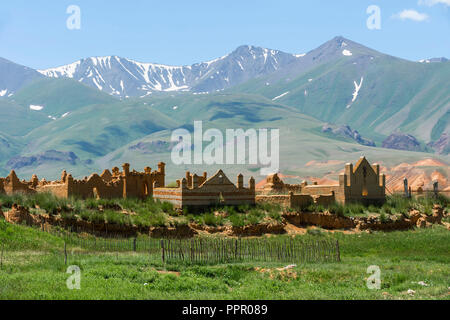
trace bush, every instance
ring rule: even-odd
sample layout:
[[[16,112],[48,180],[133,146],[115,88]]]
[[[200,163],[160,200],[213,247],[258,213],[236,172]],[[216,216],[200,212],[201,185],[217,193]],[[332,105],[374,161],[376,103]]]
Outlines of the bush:
[[[343,217],[344,215],[344,211],[345,211],[343,206],[338,203],[335,203],[330,206],[329,207],[328,209],[330,213],[335,214],[340,217]]]
[[[122,224],[124,214],[120,213],[110,210],[105,210],[104,214],[105,216],[105,220],[110,224],[115,224],[119,225]]]
[[[203,220],[204,224],[211,226],[217,226],[217,220],[216,216],[212,213],[208,213],[203,216]]]
[[[269,217],[279,222],[282,222],[282,216],[280,212],[278,211],[272,211],[269,213]]]
[[[169,214],[173,214],[174,210],[174,207],[172,203],[168,202],[163,202],[162,204],[161,202],[161,207],[162,211]]]
[[[322,233],[322,229],[318,228],[308,228],[307,230],[307,234],[315,236],[320,236],[324,233]]]
[[[241,227],[245,226],[245,217],[240,214],[234,214],[229,217],[229,219],[233,227]]]
[[[165,214],[162,212],[157,212],[159,213],[154,213],[150,215],[149,221],[149,225],[157,227],[161,227],[166,226],[167,222],[167,218]]]

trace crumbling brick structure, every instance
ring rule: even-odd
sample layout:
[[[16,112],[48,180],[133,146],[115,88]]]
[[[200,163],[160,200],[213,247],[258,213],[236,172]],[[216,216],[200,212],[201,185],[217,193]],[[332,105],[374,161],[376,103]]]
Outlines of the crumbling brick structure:
[[[276,174],[273,174],[266,177],[266,183],[264,186],[262,190],[260,190],[260,193],[267,194],[281,194],[289,192],[300,193],[303,187],[307,185],[306,181],[301,183],[303,184],[288,184],[284,183],[280,177]]]
[[[385,200],[385,191],[386,179],[385,175],[380,173],[380,166],[377,164],[371,165],[365,157],[361,157],[354,167],[351,163],[346,164],[344,174],[339,175],[339,184],[333,185],[309,185],[305,182],[297,185],[292,185],[284,184],[282,180],[276,174],[268,177],[266,185],[258,192],[263,195],[287,193],[295,194],[292,198],[286,201],[295,203],[295,195],[308,195],[312,197],[315,203],[322,204],[328,204],[336,201],[343,204],[351,202],[372,203],[383,203]],[[304,199],[300,201],[303,203]]]
[[[153,188],[165,185],[165,163],[159,163],[158,170],[153,172],[149,167],[145,168],[144,172],[130,171],[130,165],[125,163],[122,167],[122,171],[116,167],[112,169],[112,174],[109,170],[105,170],[101,175],[94,174],[81,180],[76,180],[64,170],[60,180],[48,182],[45,180],[39,181],[35,174],[30,181],[20,181],[13,170],[8,177],[0,180],[0,191],[7,194],[22,193],[51,193],[61,198],[76,197],[84,199],[89,198],[139,198],[144,199],[153,195]]]
[[[35,176],[28,182],[24,180],[20,181],[15,172],[16,171],[11,171],[7,178],[0,178],[0,192],[8,195],[12,195],[16,193],[32,193],[37,192],[32,188],[33,182],[35,182],[37,178]]]
[[[206,173],[201,176],[187,172],[186,177],[177,181],[177,187],[173,188],[155,188],[153,191],[153,198],[166,202],[171,202],[176,208],[195,207],[205,207],[217,205],[231,206],[234,205],[255,205],[255,181],[253,177],[249,179],[249,188],[244,187],[244,180],[242,174],[238,175],[237,180],[237,185],[233,184],[226,176],[222,170],[219,170],[214,176],[208,179]]]

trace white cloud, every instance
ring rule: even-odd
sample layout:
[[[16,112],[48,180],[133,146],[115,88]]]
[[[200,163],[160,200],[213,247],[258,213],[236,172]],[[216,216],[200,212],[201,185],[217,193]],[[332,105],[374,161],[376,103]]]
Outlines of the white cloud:
[[[439,4],[443,4],[447,6],[450,6],[450,0],[419,0],[418,3],[420,5],[435,6],[433,5]]]
[[[428,15],[424,13],[420,13],[415,10],[411,9],[406,9],[398,13],[393,15],[393,18],[403,20],[411,20],[415,21],[420,22],[427,20],[429,17]]]

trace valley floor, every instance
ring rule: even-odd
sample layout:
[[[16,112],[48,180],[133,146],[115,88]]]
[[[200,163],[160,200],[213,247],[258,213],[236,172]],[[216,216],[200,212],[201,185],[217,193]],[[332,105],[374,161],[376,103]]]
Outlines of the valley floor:
[[[81,290],[68,290],[66,283],[70,275],[64,262],[64,244],[61,238],[27,227],[7,224],[0,221],[4,228],[0,232],[3,243],[7,243],[3,257],[3,265],[0,271],[0,299],[8,300],[25,299],[169,299],[295,299],[450,299],[450,233],[445,227],[436,225],[428,229],[417,229],[403,232],[346,234],[338,232],[330,233],[307,234],[299,237],[339,239],[342,259],[340,263],[303,264],[287,270],[276,269],[285,267],[287,263],[272,263],[254,262],[214,265],[163,264],[159,255],[155,254],[128,252],[85,252],[81,249],[69,250],[67,265],[78,265],[81,270]],[[365,283],[370,275],[366,270],[373,265],[379,266],[381,273],[381,290],[369,290]]]

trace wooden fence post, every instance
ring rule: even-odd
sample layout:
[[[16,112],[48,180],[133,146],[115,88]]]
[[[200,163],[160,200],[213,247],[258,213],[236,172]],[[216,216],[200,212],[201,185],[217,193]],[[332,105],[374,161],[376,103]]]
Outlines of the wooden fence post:
[[[64,240],[64,255],[65,259],[64,262],[65,260],[65,265],[67,265],[67,252],[66,243]]]
[[[339,262],[341,261],[340,257],[340,253],[339,242],[340,241],[336,240],[336,252],[337,250],[336,255],[338,263]]]
[[[165,251],[164,244],[164,240],[162,240],[160,241],[161,245],[162,257],[162,262],[165,263]]]
[[[137,238],[134,238],[133,241],[133,251],[136,252],[137,250]]]
[[[3,261],[4,247],[4,243],[2,243],[2,246],[0,260],[0,268],[2,271],[3,267]]]

